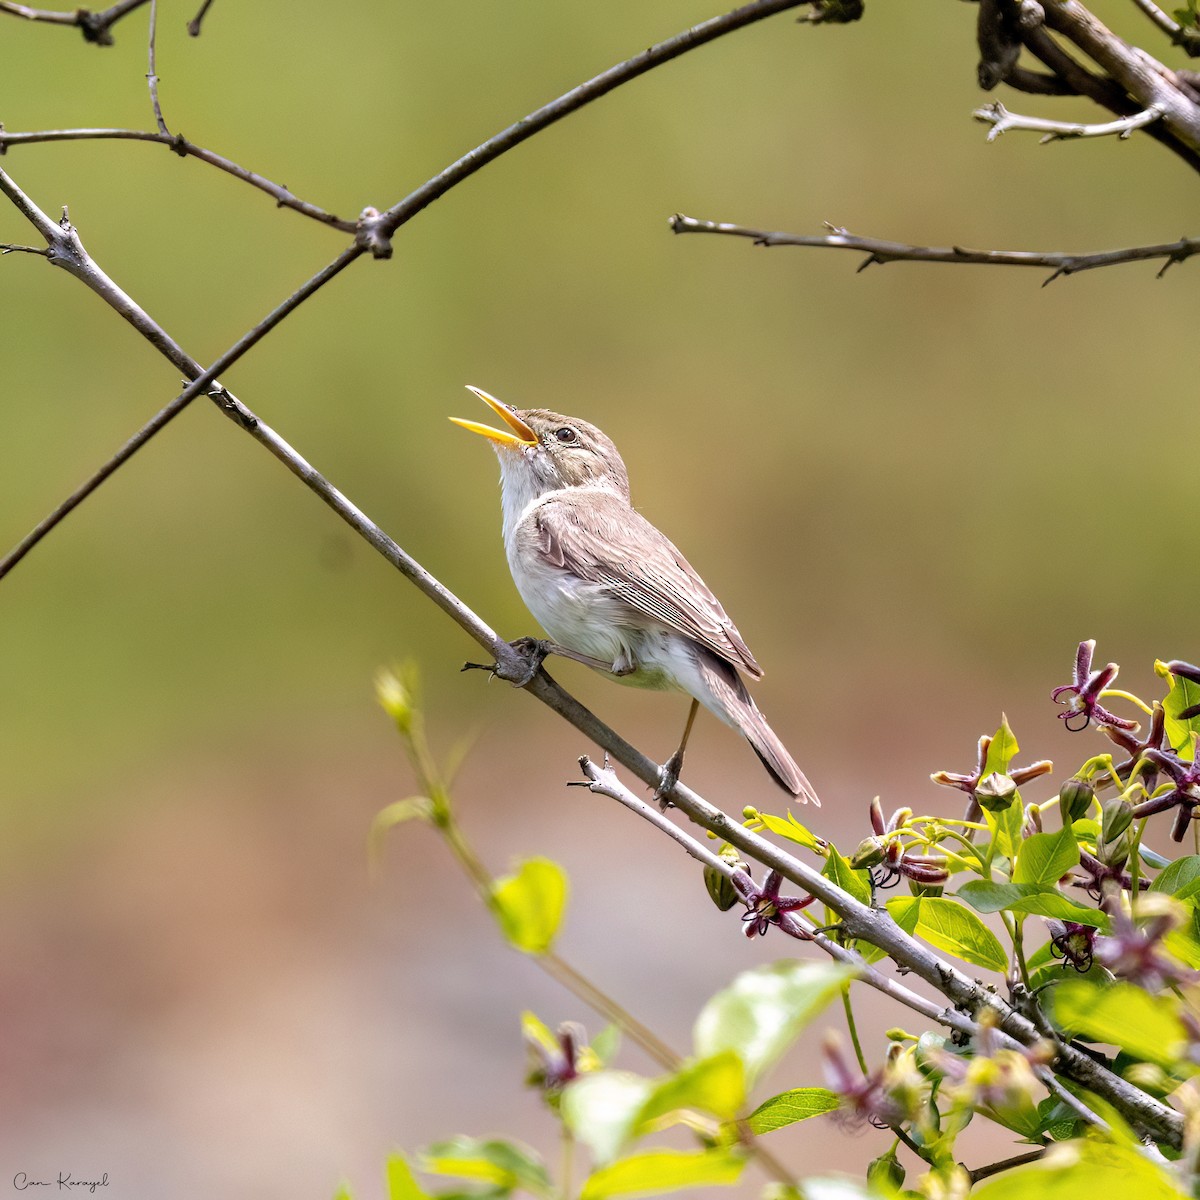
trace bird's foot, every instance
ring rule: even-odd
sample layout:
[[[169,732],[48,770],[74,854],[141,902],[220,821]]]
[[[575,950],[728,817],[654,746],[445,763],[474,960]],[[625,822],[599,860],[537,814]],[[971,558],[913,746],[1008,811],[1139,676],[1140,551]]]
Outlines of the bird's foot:
[[[552,645],[548,642],[532,637],[522,637],[509,643],[510,648],[515,652],[515,658],[508,662],[497,661],[490,665],[465,663],[463,670],[473,668],[489,670],[493,677],[497,677],[507,681],[520,688],[528,685],[535,678],[542,666],[543,661],[552,650]]]
[[[675,806],[670,798],[670,794],[678,783],[684,757],[680,751],[676,751],[659,769],[659,781],[653,797],[663,811]]]

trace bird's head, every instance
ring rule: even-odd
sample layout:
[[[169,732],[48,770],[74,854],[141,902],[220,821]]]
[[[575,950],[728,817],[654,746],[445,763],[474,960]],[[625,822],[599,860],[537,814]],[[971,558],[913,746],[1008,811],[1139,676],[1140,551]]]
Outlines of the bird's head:
[[[507,428],[499,429],[465,419],[451,418],[454,423],[489,439],[499,458],[505,486],[514,485],[532,498],[551,491],[577,487],[598,487],[608,489],[628,500],[629,486],[626,468],[613,442],[597,427],[585,421],[542,409],[521,410],[500,401],[480,389],[468,386],[470,390],[499,416]]]

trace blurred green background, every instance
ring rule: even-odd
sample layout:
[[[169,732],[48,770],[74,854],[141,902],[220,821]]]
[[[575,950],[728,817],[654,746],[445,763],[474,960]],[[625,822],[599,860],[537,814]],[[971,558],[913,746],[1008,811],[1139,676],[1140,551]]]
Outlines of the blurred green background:
[[[481,415],[463,384],[597,421],[624,452],[639,507],[677,542],[720,595],[768,673],[755,695],[824,797],[818,829],[851,844],[863,835],[870,796],[924,810],[943,804],[927,773],[964,767],[1005,708],[1029,756],[1077,760],[1101,747],[1068,740],[1047,700],[1085,636],[1127,667],[1121,682],[1153,692],[1153,656],[1197,659],[1192,523],[1194,268],[1118,267],[1040,286],[1039,272],[897,264],[856,275],[854,256],[668,233],[672,212],[811,234],[827,219],[854,232],[919,243],[1087,251],[1194,234],[1194,179],[1147,137],[1049,145],[1015,133],[990,146],[977,123],[972,7],[876,3],[858,26],[812,29],[778,16],[660,68],[523,145],[435,204],[399,233],[391,263],[359,262],[271,335],[223,380],[436,575],[508,637],[535,631],[506,573],[493,455],[445,419]],[[327,1196],[343,1171],[369,1196],[386,1149],[456,1132],[511,1131],[551,1150],[551,1124],[523,1094],[515,1014],[530,1005],[548,1022],[590,1015],[501,946],[434,841],[417,829],[395,835],[378,882],[367,880],[364,836],[372,814],[413,785],[370,681],[381,663],[419,660],[435,740],[476,739],[457,791],[465,822],[498,872],[518,853],[557,857],[576,881],[564,952],[683,1048],[692,1014],[733,972],[794,947],[742,943],[671,847],[590,797],[564,791],[581,738],[525,697],[458,668],[474,646],[256,445],[201,402],[185,413],[0,585],[3,929],[0,1171],[109,1170],[117,1196]],[[392,203],[473,145],[576,83],[719,10],[688,3],[215,4],[199,40],[183,33],[194,4],[160,4],[158,70],[168,126],[344,216]],[[204,165],[143,143],[80,142],[14,148],[2,165],[48,213],[65,204],[96,260],[199,359],[208,362],[343,247],[343,239]],[[180,388],[175,370],[85,289],[30,255],[0,260],[1,540],[10,545]],[[136,13],[101,50],[71,32],[0,17],[0,117],[8,129],[154,125],[145,88],[146,13]],[[687,708],[681,698],[633,693],[565,663],[558,677],[650,753],[666,757]],[[746,747],[706,719],[688,756],[688,781],[728,807],[784,805]],[[860,1168],[877,1148],[813,1121],[778,1151],[795,1169]],[[1086,120],[1086,103],[1019,98],[1018,110]],[[1124,4],[1097,12],[1171,58]],[[0,241],[34,236],[6,205]],[[778,1086],[819,1082],[803,1057]]]

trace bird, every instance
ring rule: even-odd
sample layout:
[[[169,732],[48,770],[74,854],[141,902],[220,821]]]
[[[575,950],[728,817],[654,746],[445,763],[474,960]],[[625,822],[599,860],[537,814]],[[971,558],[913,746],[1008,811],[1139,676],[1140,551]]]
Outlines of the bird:
[[[450,421],[489,440],[500,461],[504,544],[511,573],[523,601],[553,641],[536,643],[541,652],[530,678],[546,653],[562,654],[638,688],[679,690],[693,697],[680,747],[660,769],[660,800],[676,785],[699,704],[745,737],[777,784],[801,801],[820,805],[819,797],[748,693],[742,675],[758,680],[764,672],[720,602],[674,544],[632,506],[627,469],[613,441],[592,423],[545,409],[518,409],[469,384],[467,389],[499,415],[504,429],[453,416]]]

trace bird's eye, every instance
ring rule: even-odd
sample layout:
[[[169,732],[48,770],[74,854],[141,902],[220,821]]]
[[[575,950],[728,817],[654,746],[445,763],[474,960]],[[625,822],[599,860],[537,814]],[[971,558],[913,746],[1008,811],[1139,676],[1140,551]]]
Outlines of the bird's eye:
[[[555,438],[562,444],[574,444],[577,440],[577,435],[574,429],[565,426],[559,428],[554,431]]]

